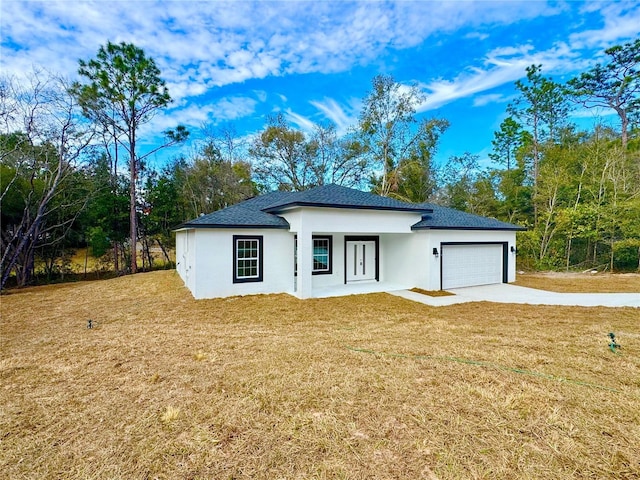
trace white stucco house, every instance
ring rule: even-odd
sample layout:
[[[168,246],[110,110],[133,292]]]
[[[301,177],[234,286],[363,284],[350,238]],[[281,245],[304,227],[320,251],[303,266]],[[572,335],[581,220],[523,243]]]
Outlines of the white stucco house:
[[[300,192],[274,192],[256,197],[185,223],[176,230],[176,270],[196,299],[254,294],[287,293],[303,299],[308,298],[405,289],[416,287],[428,290],[450,289],[467,286],[515,281],[516,263],[516,232],[522,227],[432,204],[412,204],[336,185],[327,185]]]

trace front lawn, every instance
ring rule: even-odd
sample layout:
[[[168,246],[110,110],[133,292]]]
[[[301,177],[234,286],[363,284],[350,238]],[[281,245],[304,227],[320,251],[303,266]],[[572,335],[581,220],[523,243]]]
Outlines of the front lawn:
[[[161,271],[108,280],[16,290],[0,297],[0,470],[4,478],[137,479],[208,479],[405,478],[409,479],[530,478],[638,478],[640,474],[640,312],[636,309],[557,307],[473,303],[434,308],[385,294],[300,301],[286,294],[194,301],[174,271]],[[622,349],[615,355],[608,347],[608,332],[614,332]]]
[[[615,274],[599,273],[594,274],[590,273],[538,272],[540,273],[532,273],[518,274],[516,280],[515,284],[522,286],[564,293],[637,293],[640,295],[640,273]]]

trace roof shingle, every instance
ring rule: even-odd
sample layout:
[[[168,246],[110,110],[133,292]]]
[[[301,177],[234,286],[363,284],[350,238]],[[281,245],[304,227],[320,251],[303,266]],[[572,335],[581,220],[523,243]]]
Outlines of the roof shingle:
[[[289,207],[302,206],[312,206],[336,208],[346,208],[424,212],[429,211],[430,207],[405,202],[346,187],[330,184],[299,192],[293,192],[263,211],[277,212]]]
[[[285,219],[277,215],[286,209],[305,206],[331,208],[369,209],[391,211],[407,211],[422,215],[422,220],[412,225],[412,230],[434,229],[501,230],[524,230],[523,228],[491,218],[483,217],[428,203],[416,204],[403,202],[395,199],[336,185],[326,185],[299,192],[273,192],[258,196],[210,214],[201,216],[182,225],[181,228],[278,228],[287,229],[291,226]]]
[[[460,211],[455,209],[427,203],[428,204],[420,204],[431,208],[432,212],[424,215],[421,221],[411,226],[412,230],[437,229],[485,230],[509,230],[514,231],[525,230],[525,228],[505,222],[500,221],[494,218],[485,217]]]
[[[187,227],[230,228],[278,228],[289,229],[289,224],[284,218],[271,214],[263,212],[258,208],[252,207],[244,202],[209,214],[201,216],[182,225],[182,228]]]

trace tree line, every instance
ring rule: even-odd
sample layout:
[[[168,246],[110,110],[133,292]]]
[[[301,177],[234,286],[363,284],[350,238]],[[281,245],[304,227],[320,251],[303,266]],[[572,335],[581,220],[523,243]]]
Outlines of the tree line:
[[[541,64],[527,67],[526,78],[515,83],[517,97],[506,107],[506,117],[493,137],[490,167],[481,165],[480,156],[466,152],[438,166],[433,160],[440,140],[450,123],[444,118],[419,118],[417,112],[425,97],[415,85],[404,86],[385,74],[374,77],[356,124],[340,135],[332,123],[314,125],[312,131],[300,131],[282,115],[269,117],[262,131],[249,140],[238,135],[233,125],[201,126],[196,147],[183,146],[191,133],[182,124],[161,133],[164,140],[143,152],[140,146],[152,118],[173,101],[154,61],[135,45],[106,43],[93,59],[79,61],[79,80],[70,83],[47,72],[35,71],[28,82],[5,77],[0,80],[0,184],[2,289],[9,284],[28,285],[38,276],[50,280],[69,274],[71,252],[85,247],[118,275],[153,267],[152,248],[157,246],[169,264],[173,229],[182,222],[274,189],[296,191],[331,183],[359,188],[410,202],[431,202],[527,226],[527,231],[518,234],[520,264],[531,268],[640,269],[640,149],[637,124],[640,119],[640,39],[605,50],[605,60],[562,85],[543,75]],[[600,124],[584,131],[571,122],[571,111],[577,108],[610,107],[618,116],[619,129]],[[173,148],[173,159],[158,167],[150,164],[151,155],[164,148]]]

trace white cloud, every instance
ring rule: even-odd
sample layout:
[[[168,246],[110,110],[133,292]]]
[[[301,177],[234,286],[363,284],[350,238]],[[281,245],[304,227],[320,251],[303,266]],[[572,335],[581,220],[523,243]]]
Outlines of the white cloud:
[[[289,109],[285,110],[285,116],[287,120],[297,126],[301,130],[307,134],[309,134],[314,131],[315,124],[312,120],[302,115],[298,114],[294,112]]]
[[[213,105],[214,114],[217,121],[224,121],[233,120],[254,113],[257,102],[255,99],[247,97],[232,97],[230,98],[224,98]]]
[[[257,99],[261,102],[265,102],[267,99],[267,92],[263,90],[254,90],[253,92],[256,96]]]
[[[329,98],[325,98],[323,101],[311,101],[310,103],[321,112],[329,120],[336,126],[337,132],[340,135],[346,133],[349,127],[353,126],[357,121],[357,112],[350,106],[343,106],[339,104],[333,99]]]
[[[513,82],[522,77],[525,68],[532,63],[528,62],[519,62],[505,67],[498,67],[488,70],[482,70],[474,67],[471,72],[463,74],[457,77],[453,81],[445,80],[437,80],[425,85],[426,98],[424,102],[419,106],[418,111],[422,112],[439,108],[446,104],[461,98],[465,98],[473,95],[477,93],[486,91],[507,83]]]
[[[201,104],[191,103],[188,106],[169,109],[161,112],[152,119],[152,121],[142,127],[141,135],[155,135],[168,129],[175,128],[177,125],[194,126],[200,127],[207,124],[216,125],[252,114],[255,110],[257,103],[255,99],[248,97],[229,97],[218,100],[217,102]]]
[[[497,48],[487,54],[485,58],[483,67],[472,66],[452,80],[440,79],[421,85],[426,94],[426,100],[419,106],[418,111],[426,111],[436,109],[450,102],[475,95],[515,81],[524,77],[527,67],[533,64],[542,64],[544,75],[568,73],[575,70],[580,64],[577,59],[578,54],[571,50],[565,43],[559,43],[547,51],[535,52],[530,45],[511,47]],[[481,102],[487,99],[480,98],[475,101],[474,106],[486,104]]]
[[[569,116],[576,119],[583,118],[594,120],[597,120],[606,117],[616,116],[617,114],[614,109],[609,108],[605,108],[597,107],[591,108],[581,107],[583,108],[576,109],[570,112]]]
[[[37,65],[72,77],[76,75],[79,59],[91,59],[106,41],[135,43],[157,62],[175,101],[173,109],[153,120],[159,125],[173,126],[178,122],[193,125],[206,121],[231,120],[254,113],[258,103],[276,99],[270,107],[278,111],[287,98],[274,92],[253,91],[254,97],[233,97],[198,106],[212,89],[253,80],[292,74],[344,72],[379,61],[383,71],[387,53],[425,44],[426,40],[460,32],[469,39],[485,40],[501,26],[541,17],[558,15],[575,5],[570,3],[461,1],[453,2],[252,2],[184,1],[104,2],[83,0],[15,1],[0,2],[0,14],[3,18],[0,69],[6,74],[24,75]],[[484,59],[457,75],[423,81],[421,85],[428,97],[418,110],[430,110],[460,98],[476,96],[474,106],[505,100],[490,90],[523,77],[525,68],[533,63],[542,63],[545,74],[571,73],[588,64],[575,53],[580,49],[605,47],[620,40],[637,36],[640,23],[640,3],[624,2],[587,2],[581,7],[585,15],[602,15],[602,26],[568,36],[568,43],[558,43],[547,51],[537,52],[535,42],[526,39],[492,50]],[[335,123],[341,132],[353,123],[360,105],[341,104],[330,98],[310,102],[325,117]],[[287,116],[302,128],[308,129],[312,120],[288,109]]]
[[[486,94],[484,95],[480,95],[475,97],[473,101],[473,107],[479,107],[494,103],[504,103],[510,100],[502,94]]]
[[[476,39],[481,41],[485,40],[490,37],[487,33],[477,32],[472,32],[465,35],[464,38],[469,39]]]
[[[17,1],[1,2],[2,16],[12,20],[3,22],[3,57],[0,63],[3,69],[16,70],[15,57],[28,57],[32,63],[53,67],[70,75],[76,74],[78,58],[91,58],[107,40],[135,43],[156,59],[168,81],[177,84],[195,82],[208,87],[242,82],[249,79],[296,73],[320,72],[325,73],[345,71],[356,65],[367,64],[389,48],[405,48],[417,45],[436,32],[451,32],[468,25],[490,25],[555,13],[557,9],[538,2],[519,2],[507,8],[492,2],[360,2],[350,3],[328,2],[221,2],[173,1],[109,2],[106,9],[105,3],[80,0],[72,2],[59,0],[43,2]]]
[[[583,31],[570,35],[569,40],[572,47],[577,49],[584,48],[592,48],[596,47],[603,50],[611,46],[616,43],[621,43],[637,38],[640,31],[640,3],[636,2],[587,2],[584,6],[588,8],[595,7],[602,14],[603,20],[603,26],[600,28]]]

